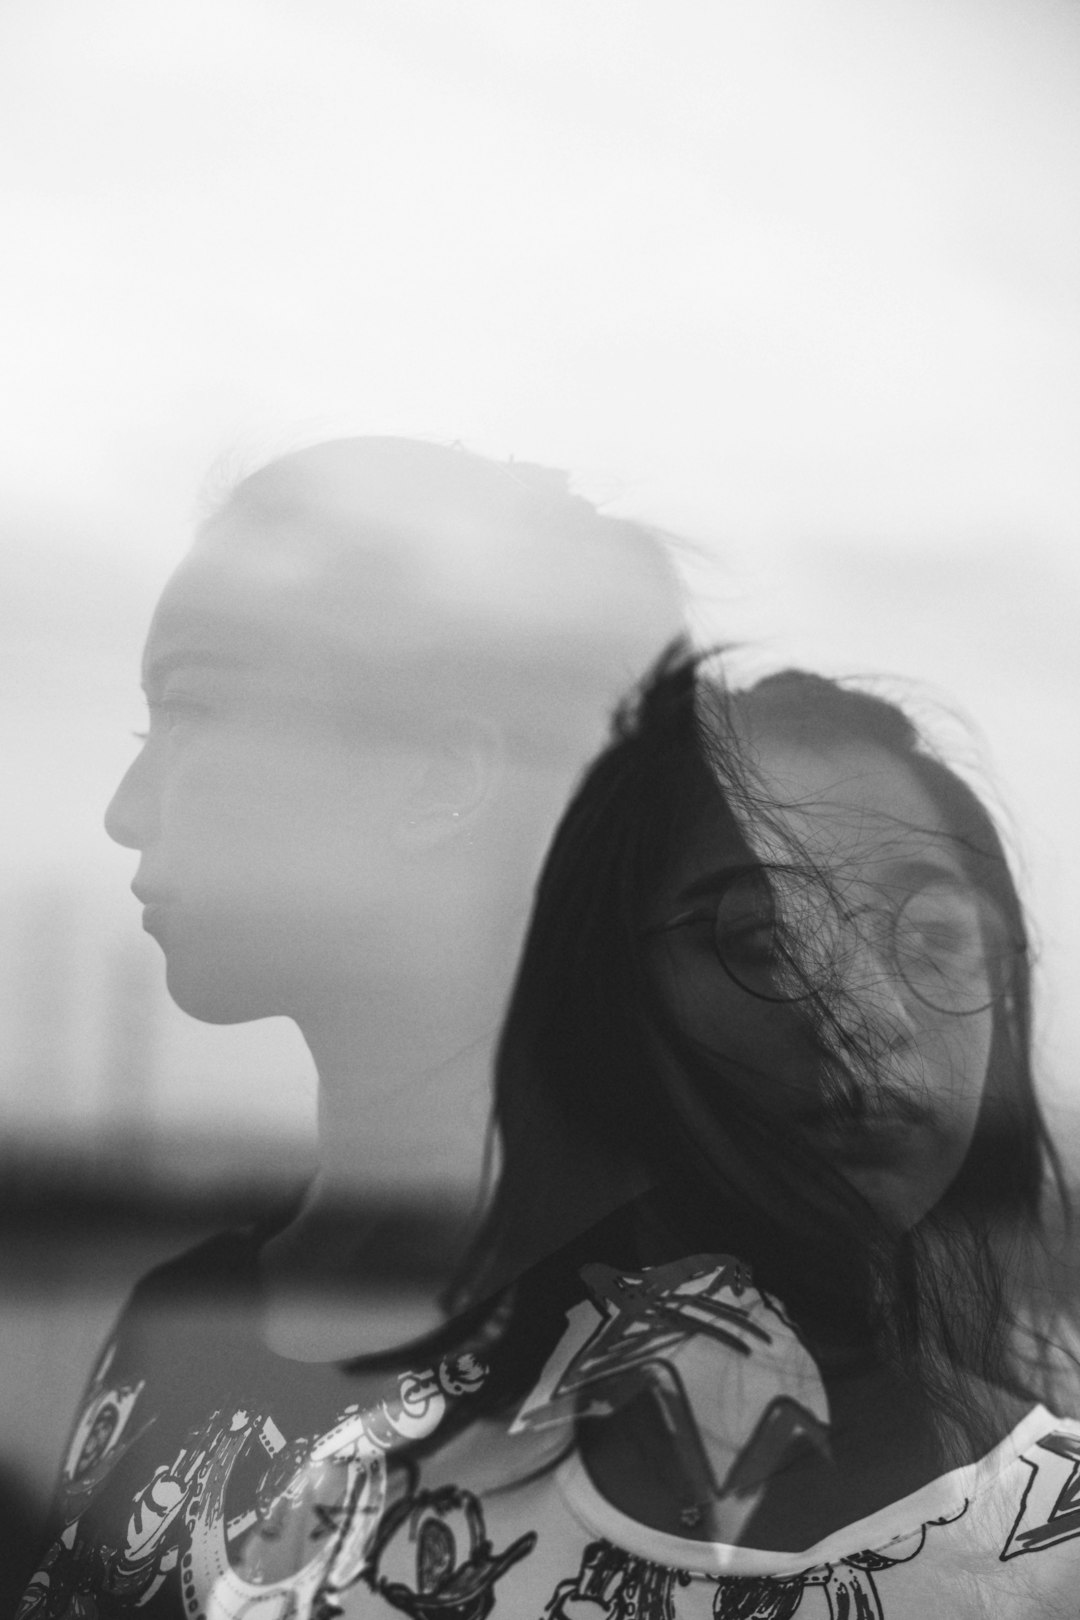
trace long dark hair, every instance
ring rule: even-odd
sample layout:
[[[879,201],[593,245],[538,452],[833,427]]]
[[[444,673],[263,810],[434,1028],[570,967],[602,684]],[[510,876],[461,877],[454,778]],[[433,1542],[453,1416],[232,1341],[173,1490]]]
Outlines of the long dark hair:
[[[502,1381],[506,1395],[533,1374],[560,1330],[564,1309],[583,1293],[577,1267],[595,1258],[630,1269],[705,1251],[735,1254],[752,1265],[757,1284],[782,1299],[818,1353],[881,1356],[918,1385],[942,1419],[943,1456],[996,1438],[993,1414],[977,1392],[991,1385],[1030,1397],[1032,1382],[1014,1349],[1008,1272],[1023,1245],[1038,1234],[1043,1190],[1058,1170],[1033,1087],[1030,1054],[1030,978],[1023,913],[1000,837],[976,793],[932,751],[900,707],[866,691],[792,669],[734,697],[678,643],[616,715],[611,742],[589,768],[562,819],[547,856],[497,1058],[495,1106],[503,1163],[491,1205],[452,1296],[459,1309],[519,1280]],[[992,1050],[979,1123],[962,1171],[935,1211],[902,1237],[886,1230],[861,1197],[757,1099],[769,1089],[733,1083],[729,1063],[686,1038],[655,988],[640,937],[650,903],[682,839],[707,816],[746,855],[747,815],[769,814],[740,755],[738,715],[749,702],[762,726],[814,743],[871,743],[906,763],[938,807],[972,882],[997,906],[1012,944],[1007,983],[995,985]]]

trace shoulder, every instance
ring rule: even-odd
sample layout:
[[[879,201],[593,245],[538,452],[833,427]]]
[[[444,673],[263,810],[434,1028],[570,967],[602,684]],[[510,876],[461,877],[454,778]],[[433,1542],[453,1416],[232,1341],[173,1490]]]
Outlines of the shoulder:
[[[150,1270],[135,1287],[128,1308],[134,1310],[158,1308],[171,1300],[228,1289],[251,1293],[256,1285],[258,1253],[266,1235],[255,1225],[218,1232]]]
[[[258,1257],[262,1235],[256,1227],[221,1232],[195,1245],[151,1270],[137,1283],[123,1309],[105,1350],[115,1376],[130,1382],[174,1378],[181,1367],[195,1379],[209,1362],[226,1363],[252,1336],[252,1323],[258,1300]]]

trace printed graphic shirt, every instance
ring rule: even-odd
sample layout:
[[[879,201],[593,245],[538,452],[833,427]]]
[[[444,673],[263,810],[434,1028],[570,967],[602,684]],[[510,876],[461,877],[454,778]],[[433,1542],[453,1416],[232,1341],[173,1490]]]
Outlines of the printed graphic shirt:
[[[729,1257],[701,1255],[631,1276],[600,1265],[584,1268],[590,1296],[570,1311],[564,1336],[512,1421],[447,1422],[480,1389],[486,1372],[475,1346],[426,1366],[375,1375],[289,1361],[267,1352],[257,1328],[256,1250],[251,1239],[231,1235],[156,1273],[139,1288],[91,1380],[65,1457],[51,1538],[20,1609],[21,1620],[386,1620],[402,1614],[425,1620],[771,1620],[907,1620],[1074,1616],[1080,1611],[1080,1424],[1037,1407],[988,1455],[802,1550],[783,1553],[735,1543],[790,1445],[827,1445],[829,1408],[815,1365],[779,1306],[756,1292],[745,1267]],[[638,1388],[649,1388],[732,1534],[733,1543],[670,1535],[635,1521],[602,1496],[574,1446],[574,1424],[584,1413],[602,1417]]]

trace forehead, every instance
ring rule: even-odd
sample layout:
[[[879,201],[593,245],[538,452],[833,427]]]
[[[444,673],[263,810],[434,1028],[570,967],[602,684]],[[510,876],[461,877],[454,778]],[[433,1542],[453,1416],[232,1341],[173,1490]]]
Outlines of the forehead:
[[[185,660],[214,667],[286,672],[312,668],[350,655],[372,661],[400,657],[403,645],[416,633],[415,591],[411,591],[406,560],[375,546],[353,560],[353,578],[347,578],[332,535],[319,534],[297,518],[272,524],[238,513],[226,513],[207,528],[167,584],[153,616],[144,653],[144,679]]]
[[[960,850],[933,798],[907,764],[872,744],[813,748],[752,734],[745,740],[752,777],[748,805],[737,812],[738,834],[718,808],[701,816],[677,849],[668,882],[678,893],[730,868],[745,865],[747,857],[767,863],[798,864],[802,859],[853,882],[908,886],[916,873],[946,872],[960,878],[965,875]]]
[[[954,839],[939,807],[909,764],[876,745],[851,743],[814,747],[753,734],[748,739],[755,776],[772,811],[750,835],[764,858],[782,858],[785,839],[820,863],[853,876],[886,876],[889,868],[929,858],[958,872],[962,870]]]

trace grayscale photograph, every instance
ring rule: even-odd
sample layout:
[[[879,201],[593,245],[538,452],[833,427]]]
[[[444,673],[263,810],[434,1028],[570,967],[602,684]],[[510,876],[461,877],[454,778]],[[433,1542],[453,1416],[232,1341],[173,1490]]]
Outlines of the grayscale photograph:
[[[1080,870],[1073,863],[1080,739],[1080,4],[1041,0],[0,0],[0,345],[5,448],[0,477],[0,1616],[45,1620],[1043,1620],[1076,1615],[1080,1551]]]

